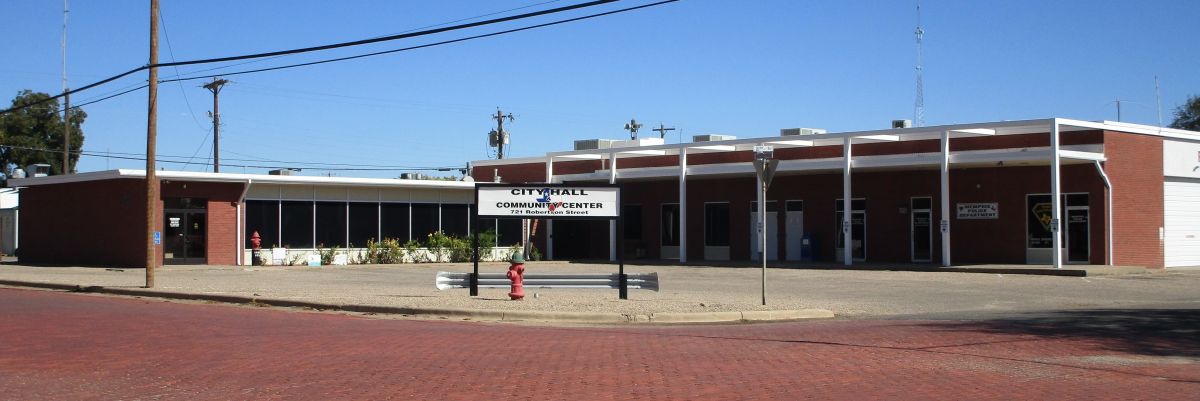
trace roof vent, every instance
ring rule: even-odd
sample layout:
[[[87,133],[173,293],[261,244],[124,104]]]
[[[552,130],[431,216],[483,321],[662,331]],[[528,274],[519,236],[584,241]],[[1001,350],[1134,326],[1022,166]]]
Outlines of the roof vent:
[[[824,129],[814,128],[789,128],[785,129],[780,129],[780,136],[790,136],[805,135],[824,134],[828,132]]]
[[[25,170],[29,177],[43,177],[47,176],[51,174],[51,166],[48,164],[40,164],[31,164],[27,165]]]
[[[899,120],[892,120],[891,125],[891,129],[895,129],[912,128],[912,120],[903,119]]]
[[[693,142],[709,142],[720,141],[733,140],[738,138],[732,135],[708,134],[703,135],[697,135],[693,136]]]
[[[586,150],[605,149],[613,147],[615,146],[613,145],[622,141],[609,139],[587,139],[585,140],[578,140],[574,141],[574,150]]]

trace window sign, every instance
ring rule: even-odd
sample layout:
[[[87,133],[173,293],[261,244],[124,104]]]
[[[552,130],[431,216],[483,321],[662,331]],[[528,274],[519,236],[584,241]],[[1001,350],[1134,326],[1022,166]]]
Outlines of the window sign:
[[[173,228],[177,228],[180,227],[180,223],[181,219],[180,217],[170,217],[168,218],[169,222],[169,227]]]
[[[998,203],[957,203],[957,218],[961,220],[974,219],[998,219]]]

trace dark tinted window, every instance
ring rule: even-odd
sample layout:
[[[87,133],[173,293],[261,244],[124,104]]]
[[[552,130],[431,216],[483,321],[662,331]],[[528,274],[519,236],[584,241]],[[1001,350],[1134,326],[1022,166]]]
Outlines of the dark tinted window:
[[[767,201],[767,212],[778,212],[778,205],[777,201]],[[751,205],[751,212],[757,212],[758,210],[757,202],[752,200]]]
[[[800,212],[804,210],[804,205],[803,201],[786,201],[785,207],[786,211],[791,212]]]
[[[347,203],[343,202],[316,202],[316,240],[318,245],[324,247],[330,247],[335,246],[346,247],[346,223]]]
[[[661,207],[661,219],[660,223],[661,241],[663,246],[679,246],[679,231],[680,217],[679,204],[663,204]]]
[[[403,243],[409,241],[409,204],[405,203],[380,203],[381,212],[380,219],[381,224],[380,229],[380,233],[381,239],[395,239]]]
[[[313,202],[307,201],[283,201],[281,207],[281,215],[282,237],[280,241],[284,247],[293,248],[313,248]]]
[[[460,238],[465,238],[469,233],[468,220],[469,222],[469,212],[468,205],[462,204],[441,204],[441,227],[444,234]]]
[[[729,246],[730,240],[730,234],[729,230],[730,222],[730,208],[728,203],[713,203],[709,204],[705,204],[705,246]]]
[[[865,211],[865,199],[852,199],[851,204],[852,210],[859,211]],[[835,207],[835,211],[843,211],[843,200],[839,198],[836,201]]]
[[[1029,248],[1052,248],[1053,244],[1050,228],[1052,216],[1052,211],[1051,196],[1047,195],[1028,195],[1026,204],[1027,226],[1027,244]]]
[[[279,206],[279,201],[274,201],[247,200],[245,203],[245,231],[246,249],[252,248],[250,241],[254,232],[258,232],[260,236],[262,248],[270,248],[279,244],[278,226]]]
[[[439,217],[438,204],[415,203],[411,204],[412,210],[411,216],[412,237],[418,241],[425,242],[429,234],[433,233],[439,230]]]
[[[925,197],[919,198],[912,198],[911,203],[911,208],[915,210],[924,210],[931,209],[932,205],[931,198]]]
[[[369,239],[376,239],[378,236],[377,232],[378,222],[378,203],[365,203],[357,202],[355,203],[349,203],[349,247],[365,247]]]
[[[498,239],[498,246],[510,246],[521,243],[522,239],[522,220],[518,219],[496,219],[498,227],[497,231]],[[540,223],[539,230],[545,229]]]

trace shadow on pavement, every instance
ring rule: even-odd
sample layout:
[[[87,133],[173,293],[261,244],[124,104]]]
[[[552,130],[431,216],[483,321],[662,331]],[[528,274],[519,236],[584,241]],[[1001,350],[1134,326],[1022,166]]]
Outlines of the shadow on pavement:
[[[1155,356],[1200,357],[1200,309],[1099,309],[1033,313],[1019,316],[980,321],[932,324],[943,329],[958,331],[974,331],[999,334],[1022,334],[1053,338],[1090,341],[1100,347],[1117,352]]]

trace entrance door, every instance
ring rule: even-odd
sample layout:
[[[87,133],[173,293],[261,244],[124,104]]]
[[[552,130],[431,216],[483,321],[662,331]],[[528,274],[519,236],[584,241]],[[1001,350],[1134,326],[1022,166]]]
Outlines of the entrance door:
[[[207,225],[206,200],[195,198],[169,198],[164,200],[164,233],[163,237],[164,257],[164,264],[206,264],[206,239]]]
[[[778,260],[778,221],[777,216],[778,214],[776,201],[767,201],[766,217],[767,230],[766,247],[766,253],[768,261]],[[759,242],[760,235],[757,230],[759,223],[759,216],[757,206],[757,202],[751,202],[750,225],[751,229],[750,248],[751,260],[759,261]]]
[[[785,242],[786,240],[785,256],[787,260],[802,260],[803,220],[804,216],[803,207],[803,201],[796,200],[794,201],[790,200],[785,202]]]
[[[165,211],[164,254],[164,262],[168,264],[206,264],[206,212],[200,211]]]
[[[910,229],[911,241],[911,253],[913,262],[930,262],[932,253],[932,226],[931,197],[915,197],[910,199],[911,209],[911,225]]]
[[[1088,207],[1068,207],[1066,214],[1066,245],[1067,261],[1073,263],[1086,263],[1090,261],[1089,226],[1088,211]]]
[[[850,217],[851,245],[851,254],[854,261],[865,261],[865,233],[866,229],[865,206],[865,199],[853,199],[851,202],[852,209]],[[835,235],[836,261],[840,262],[844,261],[844,237],[841,229],[843,220],[843,204],[841,199],[837,199],[835,217],[837,231]]]

